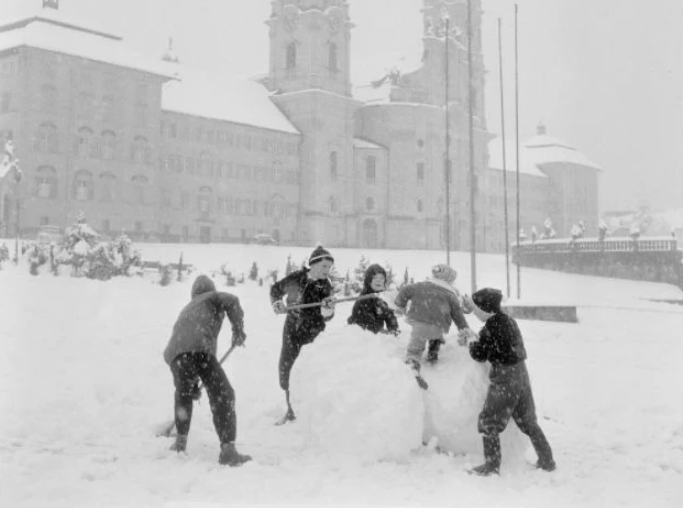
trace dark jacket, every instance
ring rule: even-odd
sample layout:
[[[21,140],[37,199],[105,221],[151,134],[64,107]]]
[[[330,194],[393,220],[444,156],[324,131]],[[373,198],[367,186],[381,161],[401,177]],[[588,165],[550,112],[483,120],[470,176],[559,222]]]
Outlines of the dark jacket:
[[[370,331],[376,334],[385,330],[385,324],[387,331],[398,331],[398,323],[394,312],[382,298],[372,298],[370,299],[356,301],[353,307],[351,315],[347,320],[348,324],[357,324],[362,328]],[[386,272],[379,264],[373,264],[368,267],[365,273],[363,289],[360,294],[363,295],[375,293],[371,286],[372,278],[378,274],[382,274],[386,278]]]
[[[494,366],[501,366],[513,365],[527,358],[527,354],[524,345],[521,333],[514,319],[503,313],[497,313],[488,319],[479,334],[479,340],[471,343],[469,347],[470,354],[473,359],[480,362],[488,361]]]
[[[271,288],[270,293],[271,303],[281,300],[286,295],[285,305],[313,303],[320,302],[332,295],[332,285],[328,279],[316,280],[311,279],[308,274],[309,269],[303,269],[293,272],[274,284]],[[297,330],[308,335],[311,340],[325,329],[325,322],[330,320],[334,316],[322,317],[320,306],[290,311],[287,319],[297,321]]]
[[[176,320],[170,340],[164,352],[164,360],[169,363],[180,354],[190,352],[200,352],[209,353],[215,356],[217,349],[217,339],[226,313],[232,324],[232,331],[234,335],[243,333],[243,311],[240,305],[238,297],[224,292],[217,292],[214,283],[206,275],[200,275],[193,284],[191,293],[192,299],[183,309]]]
[[[459,330],[469,327],[464,316],[459,296],[454,288],[449,289],[443,286],[448,283],[440,283],[427,281],[404,285],[400,290],[395,300],[397,307],[405,308],[410,301],[410,307],[407,312],[408,320],[439,326],[446,334],[449,330],[453,321]]]

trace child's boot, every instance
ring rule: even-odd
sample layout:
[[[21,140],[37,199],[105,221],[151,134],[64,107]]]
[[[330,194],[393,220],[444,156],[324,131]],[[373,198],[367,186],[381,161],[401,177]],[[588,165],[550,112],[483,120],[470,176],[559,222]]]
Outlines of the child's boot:
[[[427,356],[427,362],[432,365],[436,364],[438,361],[439,353],[442,342],[442,339],[429,340],[429,344]]]
[[[483,440],[485,463],[479,466],[472,468],[472,473],[482,476],[498,475],[499,473],[501,460],[501,453],[499,436],[496,433],[491,435],[484,435]]]
[[[188,436],[186,435],[177,434],[175,442],[171,445],[170,450],[175,451],[179,453],[186,451]]]
[[[237,451],[234,443],[223,443],[221,446],[221,451],[219,457],[219,464],[223,465],[227,465],[231,467],[239,466],[246,462],[252,460],[251,456],[247,455],[243,455],[238,452]]]
[[[547,471],[554,471],[556,468],[556,464],[553,458],[552,450],[542,430],[538,427],[537,429],[532,431],[529,436],[533,446],[537,454],[538,458],[536,465],[537,468]]]

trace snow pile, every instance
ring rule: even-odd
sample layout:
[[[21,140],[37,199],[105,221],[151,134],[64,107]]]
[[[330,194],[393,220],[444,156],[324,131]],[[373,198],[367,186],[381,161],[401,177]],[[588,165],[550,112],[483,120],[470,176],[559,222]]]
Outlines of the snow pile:
[[[388,336],[376,336],[357,327],[345,325],[342,329],[325,332],[311,345],[304,347],[292,375],[292,390],[294,408],[312,444],[318,445],[332,457],[370,462],[380,460],[404,460],[412,451],[421,446],[424,408],[423,396],[408,368],[396,352],[396,339]],[[328,361],[334,357],[333,365]]]

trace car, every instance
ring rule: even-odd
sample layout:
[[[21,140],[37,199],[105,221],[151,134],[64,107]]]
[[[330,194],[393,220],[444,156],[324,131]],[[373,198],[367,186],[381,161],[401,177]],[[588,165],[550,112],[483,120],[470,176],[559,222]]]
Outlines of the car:
[[[260,245],[278,245],[278,243],[271,235],[263,234],[258,234],[253,237],[253,243]]]

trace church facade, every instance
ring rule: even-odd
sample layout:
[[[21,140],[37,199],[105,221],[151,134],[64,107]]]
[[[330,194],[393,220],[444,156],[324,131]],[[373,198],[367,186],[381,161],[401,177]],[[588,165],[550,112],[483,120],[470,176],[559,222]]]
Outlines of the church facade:
[[[169,50],[162,61],[147,60],[126,47],[120,36],[71,23],[53,1],[38,15],[0,25],[0,136],[12,140],[25,177],[19,185],[0,179],[0,233],[15,234],[18,207],[23,237],[33,236],[41,225],[68,226],[81,211],[95,229],[111,237],[124,231],[137,240],[180,242],[248,242],[257,234],[271,234],[279,243],[339,247],[444,249],[446,245],[446,223],[450,224],[451,249],[470,249],[470,186],[475,185],[476,237],[478,251],[504,250],[503,171],[490,157],[491,135],[486,127],[484,95],[485,74],[481,38],[482,13],[480,0],[472,0],[471,42],[467,29],[467,3],[424,0],[422,54],[411,68],[397,69],[372,84],[354,87],[350,81],[352,24],[347,0],[275,0],[267,23],[270,46],[268,74],[256,80],[243,81],[194,75],[184,69]],[[581,219],[590,226],[597,222],[597,179],[600,168],[584,159],[564,156],[573,149],[539,132],[534,144],[522,181],[522,227],[540,226],[548,215],[561,227]],[[468,87],[467,45],[472,44],[472,78]],[[510,226],[514,225],[514,192],[509,192]],[[473,134],[470,147],[469,110],[471,106]],[[506,173],[511,191],[514,173]]]

